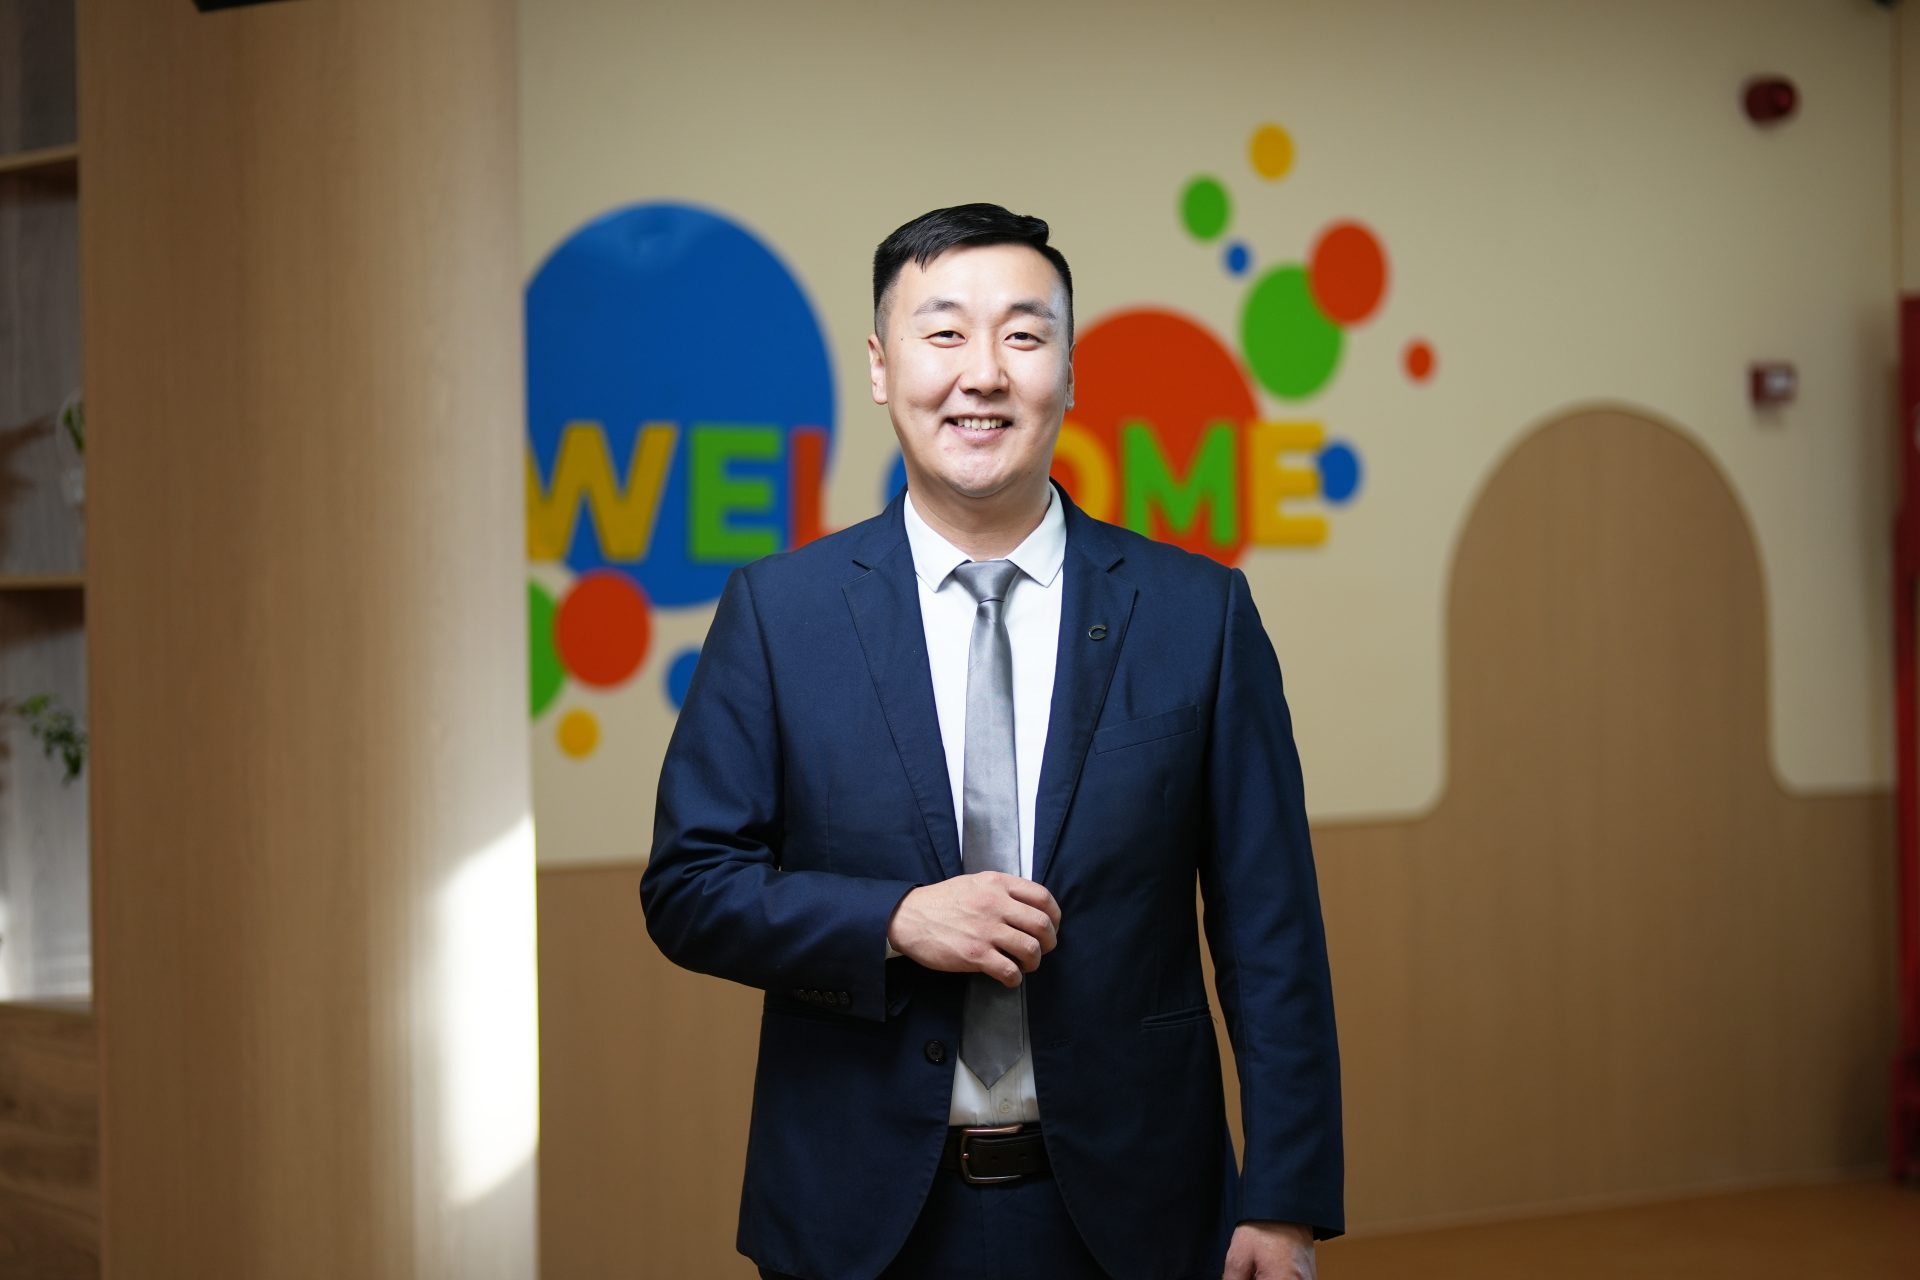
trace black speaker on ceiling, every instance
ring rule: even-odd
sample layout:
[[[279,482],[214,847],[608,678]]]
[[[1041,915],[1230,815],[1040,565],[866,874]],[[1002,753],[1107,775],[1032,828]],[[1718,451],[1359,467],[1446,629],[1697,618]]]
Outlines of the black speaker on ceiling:
[[[201,12],[207,12],[252,6],[264,3],[278,2],[278,0],[194,0],[195,6]]]

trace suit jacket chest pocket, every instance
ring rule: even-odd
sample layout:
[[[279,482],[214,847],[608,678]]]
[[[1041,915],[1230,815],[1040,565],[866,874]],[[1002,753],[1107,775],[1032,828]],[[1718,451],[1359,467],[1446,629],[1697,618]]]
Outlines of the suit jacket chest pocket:
[[[1197,706],[1188,705],[1103,726],[1095,731],[1075,806],[1088,805],[1103,815],[1103,823],[1118,822],[1120,831],[1130,827],[1158,832],[1187,821],[1204,755],[1204,736],[1199,732],[1201,720]]]
[[[1165,712],[1115,723],[1096,730],[1092,743],[1094,752],[1101,754],[1190,734],[1199,726],[1198,708],[1192,704]]]

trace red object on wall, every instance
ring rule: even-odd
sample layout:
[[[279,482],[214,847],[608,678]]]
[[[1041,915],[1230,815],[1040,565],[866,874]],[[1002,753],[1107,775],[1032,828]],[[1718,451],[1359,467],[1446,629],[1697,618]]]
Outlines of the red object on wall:
[[[1749,383],[1750,397],[1754,406],[1761,408],[1782,406],[1793,402],[1797,394],[1798,378],[1795,366],[1784,361],[1753,362],[1749,368]]]
[[[1920,294],[1902,298],[1900,424],[1901,492],[1894,533],[1894,639],[1897,748],[1896,813],[1898,839],[1901,1032],[1892,1074],[1890,1162],[1892,1176],[1898,1180],[1920,1177],[1920,707],[1915,706],[1920,687],[1916,680],[1916,592],[1920,590],[1920,409]]]
[[[1789,119],[1796,112],[1798,99],[1797,90],[1790,80],[1778,76],[1763,76],[1749,80],[1744,87],[1744,106],[1748,118],[1757,125],[1770,125]]]

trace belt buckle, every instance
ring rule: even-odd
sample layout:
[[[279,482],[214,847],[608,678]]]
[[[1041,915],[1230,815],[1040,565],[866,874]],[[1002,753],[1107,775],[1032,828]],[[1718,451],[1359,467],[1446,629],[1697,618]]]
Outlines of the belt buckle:
[[[1011,1136],[1017,1134],[1025,1127],[1023,1123],[1000,1126],[969,1126],[962,1129],[959,1142],[959,1170],[964,1182],[976,1186],[1002,1184],[1022,1179],[1027,1175],[1020,1173],[987,1176],[977,1175],[970,1170],[970,1143],[974,1137]]]

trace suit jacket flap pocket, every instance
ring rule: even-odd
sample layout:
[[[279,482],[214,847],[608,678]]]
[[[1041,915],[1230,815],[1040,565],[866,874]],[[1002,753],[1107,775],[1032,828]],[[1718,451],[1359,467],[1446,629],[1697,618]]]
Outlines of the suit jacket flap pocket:
[[[1139,1021],[1143,1030],[1211,1021],[1211,1010],[1209,1005],[1203,1004],[1182,1009],[1146,1015]]]
[[[1094,736],[1093,743],[1095,752],[1104,752],[1190,731],[1198,724],[1198,708],[1192,704],[1166,712],[1126,721],[1099,729]]]

